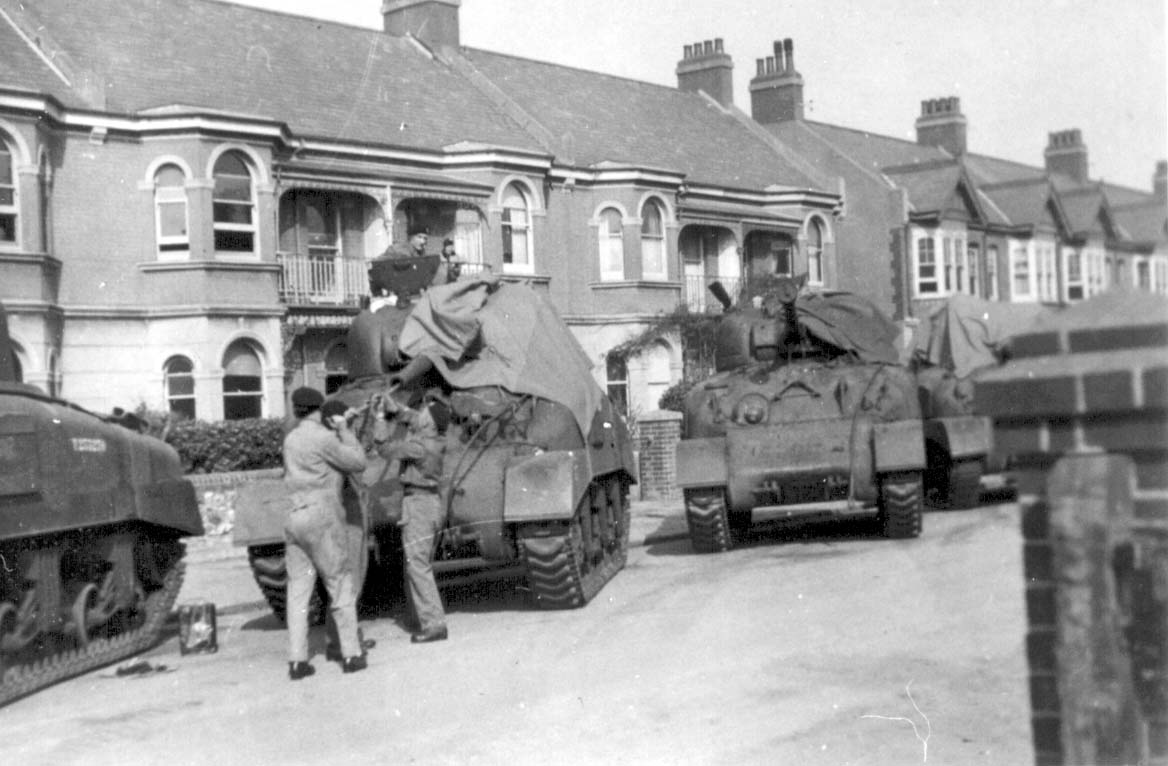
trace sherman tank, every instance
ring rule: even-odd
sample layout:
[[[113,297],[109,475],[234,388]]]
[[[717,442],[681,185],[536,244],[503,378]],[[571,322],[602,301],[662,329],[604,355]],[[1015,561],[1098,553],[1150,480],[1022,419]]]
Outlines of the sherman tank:
[[[939,509],[964,509],[976,506],[979,501],[983,474],[1001,472],[1006,466],[994,462],[992,455],[992,421],[974,411],[974,380],[980,372],[1000,366],[1009,356],[1011,338],[1049,310],[1038,304],[1011,304],[985,300],[967,295],[956,295],[949,298],[922,322],[914,343],[911,365],[916,375],[925,428],[927,469],[924,478],[927,504]]]
[[[332,396],[360,413],[354,425],[367,453],[368,468],[345,501],[351,531],[365,525],[370,568],[360,600],[365,604],[385,603],[384,593],[400,588],[400,520],[402,491],[395,463],[382,457],[383,447],[399,435],[369,407],[374,397],[389,395],[406,405],[425,397],[442,399],[449,411],[441,493],[447,519],[435,547],[434,568],[440,587],[498,579],[520,580],[537,606],[548,610],[584,606],[626,563],[629,528],[628,489],[634,478],[632,448],[626,426],[592,376],[589,361],[572,334],[545,299],[529,287],[488,279],[466,279],[417,291],[432,282],[437,256],[376,260],[370,273],[372,295],[392,294],[397,301],[359,313],[347,334],[350,380]],[[287,496],[279,479],[249,486],[237,499],[235,544],[247,546],[257,583],[278,617],[285,616],[283,529]],[[321,619],[322,588],[318,588],[313,617]]]
[[[193,486],[184,479],[177,452],[162,441],[140,432],[138,419],[122,412],[105,418],[17,381],[4,309],[0,305],[0,705],[55,682],[141,652],[156,643],[182,581],[184,549],[180,538],[204,533]]]
[[[689,390],[684,403],[683,437],[677,448],[677,473],[693,548],[699,552],[727,551],[758,516],[793,524],[861,516],[876,518],[880,532],[889,539],[918,537],[922,527],[922,475],[926,465],[922,418],[914,376],[899,360],[895,344],[899,330],[868,301],[849,293],[799,294],[806,276],[799,280],[783,278],[765,295],[737,307],[717,282],[710,289],[725,308],[715,336],[715,373]]]

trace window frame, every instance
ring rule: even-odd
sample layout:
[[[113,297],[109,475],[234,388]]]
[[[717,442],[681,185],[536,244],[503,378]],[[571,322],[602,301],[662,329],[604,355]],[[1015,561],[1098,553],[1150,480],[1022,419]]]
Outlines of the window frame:
[[[1010,245],[1010,272],[1011,302],[1035,302],[1037,298],[1035,287],[1035,271],[1031,243],[1018,243]],[[1020,277],[1026,280],[1026,290],[1022,291],[1018,289]]]
[[[813,216],[808,221],[807,228],[806,247],[808,284],[814,286],[824,286],[824,244],[826,240],[826,228],[819,216]]]
[[[998,280],[1000,249],[996,244],[989,244],[986,248],[986,281],[985,294],[987,299],[993,301],[1000,301]]]
[[[220,384],[224,420],[248,419],[254,417],[264,417],[265,407],[264,356],[253,341],[243,338],[237,338],[225,347],[222,355],[223,372]],[[230,356],[236,347],[244,348],[253,356],[258,368],[259,375],[245,375],[231,374],[227,371],[231,361]],[[228,405],[233,402],[242,401],[246,399],[254,399],[254,415],[231,416],[233,408]],[[229,381],[236,379],[241,382],[245,379],[255,379],[256,389],[227,390]]]
[[[215,161],[212,172],[212,204],[213,248],[216,256],[255,256],[258,252],[257,202],[255,173],[247,157],[242,152],[231,150],[222,153]],[[240,179],[245,176],[221,171],[219,166],[226,160],[235,160],[243,167],[247,178],[248,198],[245,202],[234,198],[220,197],[220,179]],[[248,223],[238,223],[227,220],[221,220],[219,215],[221,205],[247,210]],[[228,249],[220,248],[220,237],[238,237],[245,235],[250,236],[250,249]]]
[[[626,277],[624,243],[624,233],[625,215],[621,209],[612,205],[605,205],[597,212],[597,233],[600,281],[623,281]],[[616,224],[616,232],[611,228],[614,220]]]
[[[653,198],[646,199],[641,209],[640,235],[641,239],[642,279],[649,281],[664,281],[668,279],[668,262],[666,241],[665,210],[661,202]],[[659,228],[658,232],[647,231],[647,226],[652,222],[652,217],[646,214],[650,210],[654,212]],[[652,250],[657,250],[655,257],[659,262],[659,269],[650,269],[649,266]]]
[[[1063,271],[1064,275],[1063,300],[1069,303],[1077,302],[1085,299],[1088,294],[1088,284],[1085,251],[1074,247],[1063,247]]]
[[[7,218],[11,220],[12,239],[0,238],[0,249],[11,250],[19,250],[22,246],[21,217],[21,198],[19,186],[19,174],[17,168],[18,153],[16,148],[8,139],[5,133],[0,132],[0,153],[8,156],[8,179],[0,178],[0,192],[7,190],[11,196],[11,202],[4,203],[0,196],[0,220]],[[0,232],[4,228],[0,226]]]
[[[628,357],[610,352],[605,357],[606,394],[613,405],[613,409],[627,421],[630,415]],[[614,371],[619,374],[615,377],[613,375]],[[623,371],[623,378],[618,375]]]
[[[533,206],[530,192],[518,181],[510,181],[503,188],[500,198],[501,206],[500,217],[503,242],[503,274],[535,274],[533,218]],[[515,243],[518,237],[522,238],[527,261],[519,263],[514,261]],[[522,213],[523,221],[512,220],[515,212]],[[522,201],[522,206],[510,204],[516,197]]]
[[[163,365],[163,390],[164,398],[167,404],[168,413],[176,413],[175,403],[179,402],[184,404],[189,403],[190,413],[180,412],[183,416],[193,420],[197,417],[196,383],[194,371],[194,362],[188,357],[181,354],[176,354],[167,358]],[[181,379],[190,379],[190,393],[173,393],[172,382]],[[171,368],[177,363],[184,363],[190,370],[174,372]]]
[[[981,276],[982,254],[981,243],[972,239],[967,239],[965,248],[967,265],[967,288],[965,292],[969,295],[975,297],[981,297]]]
[[[941,276],[938,272],[940,265],[937,259],[936,233],[920,229],[914,229],[912,233],[913,237],[913,255],[914,295],[919,298],[943,297]],[[927,267],[932,270],[931,276],[926,277],[924,273]],[[924,286],[928,284],[933,286],[931,290],[926,290]],[[929,260],[925,260],[926,251],[929,256]]]
[[[185,170],[175,163],[163,163],[155,171],[153,177],[156,256],[159,261],[189,260],[190,255],[190,205],[186,187],[187,177]],[[182,203],[183,233],[180,235],[168,235],[163,232],[163,206]],[[163,173],[170,169],[176,170],[182,179],[182,183],[176,186],[160,186],[160,178]]]

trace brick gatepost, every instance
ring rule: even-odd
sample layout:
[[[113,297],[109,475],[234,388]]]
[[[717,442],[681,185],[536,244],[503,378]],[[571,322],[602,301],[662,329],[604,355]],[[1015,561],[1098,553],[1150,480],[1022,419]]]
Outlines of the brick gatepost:
[[[1023,536],[1033,737],[1037,764],[1168,764],[1168,298],[1124,291],[1099,296],[1049,317],[1014,339],[1013,361],[978,378],[975,387],[975,408],[994,420],[995,453],[1008,460],[1018,484]]]
[[[640,489],[643,499],[671,499],[678,496],[676,468],[676,446],[681,437],[682,413],[666,410],[658,410],[638,415],[636,423],[636,447],[639,451],[640,461]]]

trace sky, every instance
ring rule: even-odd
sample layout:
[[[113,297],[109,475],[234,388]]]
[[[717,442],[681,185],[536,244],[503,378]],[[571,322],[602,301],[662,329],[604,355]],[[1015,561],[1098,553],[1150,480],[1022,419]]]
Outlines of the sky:
[[[968,150],[1041,167],[1049,132],[1081,129],[1092,177],[1150,192],[1156,161],[1168,158],[1168,61],[1165,22],[1168,0],[725,0],[461,0],[460,29],[462,45],[676,87],[676,66],[686,45],[720,37],[734,62],[734,101],[745,113],[750,111],[748,83],[755,73],[755,60],[772,54],[774,40],[793,38],[795,64],[804,81],[805,118],[913,141],[922,100],[956,95],[967,120]],[[231,0],[236,3],[377,29],[382,27],[379,0]]]

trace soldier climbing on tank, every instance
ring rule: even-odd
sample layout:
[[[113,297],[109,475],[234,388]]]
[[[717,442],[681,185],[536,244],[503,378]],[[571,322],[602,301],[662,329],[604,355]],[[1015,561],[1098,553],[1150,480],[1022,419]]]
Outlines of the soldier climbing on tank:
[[[291,508],[285,524],[286,562],[288,576],[286,600],[290,650],[289,673],[290,680],[300,680],[316,672],[308,660],[308,611],[318,573],[325,584],[342,651],[342,669],[346,674],[363,670],[367,665],[357,628],[353,580],[347,564],[341,504],[341,485],[345,474],[362,471],[366,465],[364,452],[342,415],[335,415],[327,427],[322,421],[323,394],[314,389],[302,387],[292,393],[293,412],[300,420],[283,442],[284,480],[290,494]]]
[[[432,560],[437,537],[444,524],[440,487],[444,446],[441,438],[449,419],[449,411],[441,395],[431,392],[413,409],[401,405],[388,394],[379,398],[385,417],[406,424],[405,437],[390,446],[386,456],[400,460],[400,478],[404,491],[401,522],[407,586],[418,629],[411,637],[412,643],[424,643],[445,640],[448,636],[444,609],[432,570]]]

